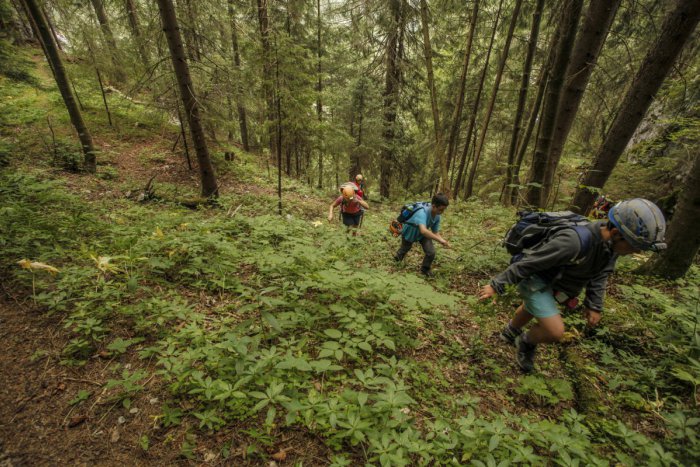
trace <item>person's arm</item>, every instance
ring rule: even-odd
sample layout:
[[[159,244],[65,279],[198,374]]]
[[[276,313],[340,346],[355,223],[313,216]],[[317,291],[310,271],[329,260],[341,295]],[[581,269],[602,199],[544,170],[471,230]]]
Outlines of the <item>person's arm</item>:
[[[424,224],[420,224],[417,226],[419,231],[422,236],[432,239],[436,241],[442,245],[448,248],[450,247],[449,242],[440,235],[427,228]]]
[[[369,208],[369,206],[367,202],[362,199],[362,198],[358,196],[357,200],[360,205],[365,209],[368,210]]]
[[[331,204],[329,210],[328,221],[331,222],[332,222],[333,218],[333,215],[334,207],[338,206],[342,200],[337,199],[332,203]]]
[[[586,296],[584,302],[584,308],[583,313],[588,322],[589,327],[597,325],[600,320],[603,309],[603,304],[609,275],[614,272],[615,265],[617,257],[615,255],[602,271],[591,279],[586,286]]]
[[[514,285],[536,273],[567,264],[580,252],[580,241],[577,233],[572,229],[564,229],[553,234],[549,240],[534,248],[526,251],[524,256],[518,261],[513,263],[504,271],[493,278],[490,285],[498,294],[503,294],[506,285]]]

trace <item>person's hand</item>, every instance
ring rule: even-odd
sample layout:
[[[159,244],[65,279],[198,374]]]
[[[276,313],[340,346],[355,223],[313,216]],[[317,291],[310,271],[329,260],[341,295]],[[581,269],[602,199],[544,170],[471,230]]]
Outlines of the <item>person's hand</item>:
[[[443,240],[442,245],[446,248],[451,248],[451,246],[447,240]]]
[[[593,327],[597,326],[602,316],[600,312],[587,308],[583,309],[583,315],[586,320],[589,327]]]
[[[480,289],[479,296],[479,300],[485,300],[490,298],[496,294],[496,290],[490,285],[485,285]]]
[[[329,214],[328,219],[329,222],[332,222],[333,220],[333,215],[331,214]]]

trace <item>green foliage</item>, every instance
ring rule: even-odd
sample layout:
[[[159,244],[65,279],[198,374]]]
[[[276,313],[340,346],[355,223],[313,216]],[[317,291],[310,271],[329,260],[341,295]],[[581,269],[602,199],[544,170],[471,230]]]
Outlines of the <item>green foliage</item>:
[[[4,76],[11,80],[22,83],[28,84],[32,86],[38,86],[38,81],[33,72],[34,68],[34,64],[26,56],[25,51],[13,45],[6,39],[0,37],[0,75]]]
[[[161,408],[160,425],[170,427],[186,422],[202,431],[216,430],[242,420],[252,423],[250,453],[258,456],[282,426],[317,433],[331,449],[344,454],[333,459],[340,466],[361,451],[365,462],[381,465],[451,464],[497,465],[505,459],[520,463],[603,464],[611,456],[623,463],[670,463],[697,459],[697,420],[690,405],[698,378],[694,307],[697,295],[684,286],[672,300],[660,288],[623,283],[609,305],[627,318],[656,316],[660,323],[638,329],[612,316],[610,326],[575,349],[591,356],[591,374],[606,382],[609,397],[601,396],[604,410],[652,417],[662,407],[672,440],[655,440],[620,423],[610,423],[567,409],[575,397],[572,383],[560,375],[511,377],[512,354],[505,356],[487,337],[500,326],[492,313],[510,313],[507,296],[496,309],[464,298],[445,277],[467,277],[482,268],[492,271],[508,262],[496,245],[510,220],[507,212],[477,210],[471,203],[455,206],[453,218],[446,217],[445,229],[458,246],[455,252],[439,252],[437,269],[444,277],[430,283],[409,272],[394,273],[383,226],[373,220],[360,240],[326,228],[314,228],[307,220],[272,216],[227,218],[215,210],[194,212],[171,206],[91,202],[91,209],[56,183],[16,174],[3,174],[0,183],[2,245],[3,273],[18,287],[30,287],[33,277],[13,264],[26,256],[58,267],[58,276],[36,275],[36,302],[51,313],[60,313],[71,340],[64,350],[64,363],[80,364],[104,348],[115,357],[137,354],[154,362],[173,399]],[[113,401],[128,408],[150,377],[144,370],[123,368],[105,385]],[[192,435],[180,447],[183,458],[194,457],[196,440]],[[494,412],[481,405],[495,396],[501,405]],[[236,199],[253,212],[259,199]],[[455,321],[477,325],[470,336],[468,327],[453,327]],[[114,335],[114,324],[128,331],[128,338]],[[91,395],[80,392],[71,403],[79,404]],[[146,451],[153,441],[142,437],[139,444]],[[463,215],[472,218],[468,224],[456,221]],[[419,261],[419,253],[406,259]]]

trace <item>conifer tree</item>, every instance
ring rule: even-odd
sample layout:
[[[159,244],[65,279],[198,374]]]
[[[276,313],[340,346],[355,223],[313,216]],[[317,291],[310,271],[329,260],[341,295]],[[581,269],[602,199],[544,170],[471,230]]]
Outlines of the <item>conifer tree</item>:
[[[197,157],[201,181],[201,195],[207,198],[218,196],[218,188],[214,171],[209,154],[201,121],[199,106],[190,74],[189,66],[186,58],[179,27],[172,0],[157,0],[162,24],[169,46],[171,58],[181,97],[184,107]]]
[[[67,74],[52,34],[37,0],[23,0],[32,24],[38,29],[35,34],[41,40],[46,57],[52,68],[57,85],[70,116],[71,121],[79,137],[84,155],[84,166],[86,171],[94,173],[96,169],[96,162],[95,149],[90,132],[86,126],[79,108],[70,86]]]

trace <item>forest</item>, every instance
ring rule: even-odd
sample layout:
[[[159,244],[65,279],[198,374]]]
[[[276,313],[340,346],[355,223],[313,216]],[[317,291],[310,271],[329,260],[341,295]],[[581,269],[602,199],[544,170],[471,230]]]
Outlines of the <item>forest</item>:
[[[700,75],[700,2],[691,0],[0,0],[0,338],[0,465],[259,465],[274,466],[535,465],[698,465],[700,461]],[[593,231],[594,247],[612,261],[560,302],[556,286],[594,260],[584,236],[568,224],[514,255],[504,238],[521,214],[565,211]],[[573,230],[582,242],[557,247],[577,252],[546,285],[555,315],[540,315],[526,286],[533,273],[499,286],[505,270],[513,273]],[[558,320],[556,338],[537,340],[552,319]],[[640,210],[640,199],[654,208],[655,231]],[[533,370],[522,365],[523,348],[536,353]],[[528,327],[515,326],[522,313],[536,318]]]

